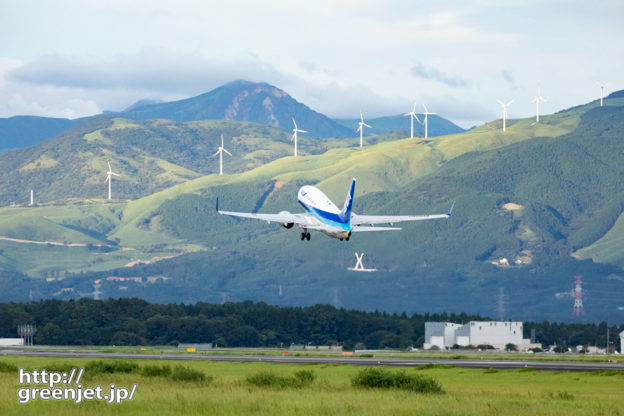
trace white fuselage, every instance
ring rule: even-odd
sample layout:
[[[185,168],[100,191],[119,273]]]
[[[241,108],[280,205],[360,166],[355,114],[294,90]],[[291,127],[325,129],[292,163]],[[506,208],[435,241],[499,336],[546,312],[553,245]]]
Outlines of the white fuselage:
[[[346,221],[340,218],[341,210],[320,190],[313,186],[302,186],[298,193],[298,201],[313,218],[315,223],[310,226],[322,226],[328,228],[320,230],[327,235],[336,238],[346,238],[350,236],[351,232],[350,221]]]

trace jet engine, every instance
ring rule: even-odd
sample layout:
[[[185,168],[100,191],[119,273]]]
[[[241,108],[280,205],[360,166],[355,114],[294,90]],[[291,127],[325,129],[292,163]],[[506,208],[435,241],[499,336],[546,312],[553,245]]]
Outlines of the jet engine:
[[[281,223],[282,227],[289,229],[293,227],[294,225],[294,223],[290,222],[288,223]],[[290,215],[290,212],[286,211],[282,211],[278,214],[283,215]]]

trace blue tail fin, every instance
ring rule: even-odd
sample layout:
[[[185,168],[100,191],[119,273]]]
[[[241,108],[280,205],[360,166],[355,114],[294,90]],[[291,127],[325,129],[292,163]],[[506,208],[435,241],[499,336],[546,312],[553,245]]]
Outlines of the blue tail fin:
[[[353,203],[353,198],[356,180],[357,179],[353,178],[351,185],[341,212],[340,217],[341,221],[346,222],[350,221],[352,207]]]

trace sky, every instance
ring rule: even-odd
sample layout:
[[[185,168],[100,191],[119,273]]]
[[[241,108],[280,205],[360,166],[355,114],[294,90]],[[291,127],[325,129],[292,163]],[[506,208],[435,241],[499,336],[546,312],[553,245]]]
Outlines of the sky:
[[[502,110],[496,99],[506,102],[514,100],[507,113],[512,118],[535,116],[535,104],[531,104],[539,86],[546,103],[541,103],[540,112],[552,113],[599,98],[599,84],[607,83],[606,94],[624,88],[624,1],[572,1],[494,0],[457,1],[283,0],[175,1],[113,0],[0,0],[0,117],[27,115],[73,118],[96,114],[106,110],[119,111],[144,98],[168,101],[191,97],[238,79],[269,83],[287,92],[297,100],[330,117],[357,118],[361,109],[366,118],[409,112],[416,100],[420,112],[424,102],[429,110],[466,128],[502,117]]]

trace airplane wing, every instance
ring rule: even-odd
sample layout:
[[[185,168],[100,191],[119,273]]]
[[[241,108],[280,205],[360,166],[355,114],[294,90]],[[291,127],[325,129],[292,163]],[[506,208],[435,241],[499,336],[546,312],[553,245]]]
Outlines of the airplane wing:
[[[218,213],[224,215],[247,218],[263,220],[267,222],[277,222],[285,224],[290,223],[302,225],[312,225],[311,218],[308,214],[295,214],[284,212],[286,213],[272,214],[248,213],[224,211],[219,210]]]
[[[432,219],[447,218],[451,216],[455,203],[454,201],[448,213],[444,214],[422,215],[387,216],[367,215],[361,215],[353,214],[351,220],[351,224],[353,228],[354,232],[363,225],[388,224],[392,224],[400,222],[409,221],[429,220]],[[370,227],[377,231],[382,231],[381,227]]]
[[[235,212],[219,210],[218,199],[217,200],[217,205],[216,209],[219,214],[245,218],[257,219],[265,221],[269,223],[272,222],[276,222],[284,224],[289,224],[289,223],[308,226],[306,227],[311,228],[316,223],[310,215],[306,214],[295,214],[284,211],[277,214],[246,213],[240,212]]]
[[[384,227],[366,226],[362,226],[356,225],[358,226],[353,226],[351,230],[353,232],[365,232],[384,231],[397,230],[401,230],[401,228],[395,227]]]

